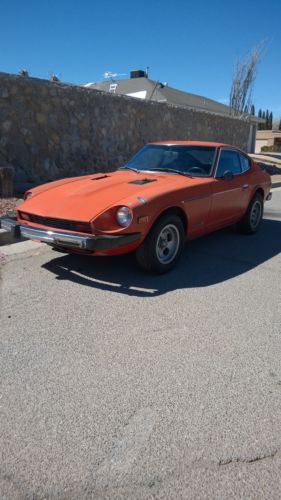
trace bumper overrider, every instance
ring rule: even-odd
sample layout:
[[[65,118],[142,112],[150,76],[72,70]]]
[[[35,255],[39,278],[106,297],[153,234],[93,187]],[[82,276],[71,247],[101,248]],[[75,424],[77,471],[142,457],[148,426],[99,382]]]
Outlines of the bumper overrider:
[[[81,235],[66,231],[55,231],[51,230],[34,228],[21,224],[11,217],[3,217],[1,220],[1,228],[11,232],[15,239],[25,238],[40,241],[55,246],[72,249],[78,249],[92,251],[104,250],[117,248],[134,242],[140,239],[140,233],[136,233],[117,235]]]

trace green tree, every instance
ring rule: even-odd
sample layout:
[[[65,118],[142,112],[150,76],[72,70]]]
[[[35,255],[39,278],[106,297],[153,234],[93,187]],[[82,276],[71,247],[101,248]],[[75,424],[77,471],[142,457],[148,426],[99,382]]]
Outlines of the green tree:
[[[279,130],[281,130],[281,120],[280,118],[279,126]]]
[[[258,117],[261,118],[262,118],[262,111],[260,108],[258,112]],[[260,122],[258,125],[258,130],[262,130],[262,125]]]
[[[258,130],[272,130],[273,122],[273,113],[271,112],[267,109],[266,111],[261,109],[259,109],[258,113],[258,117],[261,118],[262,118],[266,121],[263,123],[259,123],[258,126]]]
[[[255,107],[252,103],[251,108],[251,115],[255,116]]]
[[[269,113],[268,109],[266,110],[265,119],[266,119],[265,128],[267,131],[269,128]]]
[[[261,129],[264,130],[265,130],[265,126],[266,122],[264,121],[265,122],[261,124]],[[263,111],[261,115],[261,116],[265,121],[265,111]]]

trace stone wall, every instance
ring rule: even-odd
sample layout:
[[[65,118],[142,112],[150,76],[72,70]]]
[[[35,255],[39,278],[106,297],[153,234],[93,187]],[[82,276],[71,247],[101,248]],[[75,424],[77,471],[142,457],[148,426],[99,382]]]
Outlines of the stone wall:
[[[112,170],[121,165],[132,153],[146,142],[169,139],[215,140],[233,144],[247,150],[250,127],[248,123],[235,119],[168,105],[164,103],[148,102],[124,96],[114,95],[78,86],[7,74],[0,72],[0,166],[11,165],[15,168],[15,176],[16,188],[23,189],[35,184],[58,178],[91,172]]]

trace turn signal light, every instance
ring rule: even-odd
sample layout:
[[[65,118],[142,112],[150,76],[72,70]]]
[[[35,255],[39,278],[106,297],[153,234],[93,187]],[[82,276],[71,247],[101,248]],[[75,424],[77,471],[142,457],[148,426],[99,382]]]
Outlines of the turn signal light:
[[[75,231],[85,233],[91,233],[91,227],[89,223],[83,222],[75,222]]]
[[[19,211],[19,215],[21,219],[28,221],[30,221],[30,217],[28,213],[20,212]]]

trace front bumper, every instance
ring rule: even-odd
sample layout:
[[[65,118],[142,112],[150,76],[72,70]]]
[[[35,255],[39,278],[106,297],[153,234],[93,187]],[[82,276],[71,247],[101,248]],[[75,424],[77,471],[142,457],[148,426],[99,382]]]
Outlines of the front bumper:
[[[34,228],[27,226],[21,224],[11,217],[3,217],[1,220],[1,227],[4,229],[13,233],[14,238],[25,238],[47,243],[48,244],[61,247],[68,249],[78,249],[90,251],[99,251],[117,248],[137,241],[140,237],[140,233],[125,234],[119,235],[93,235],[91,236],[75,234],[70,232],[62,232],[43,229]]]

